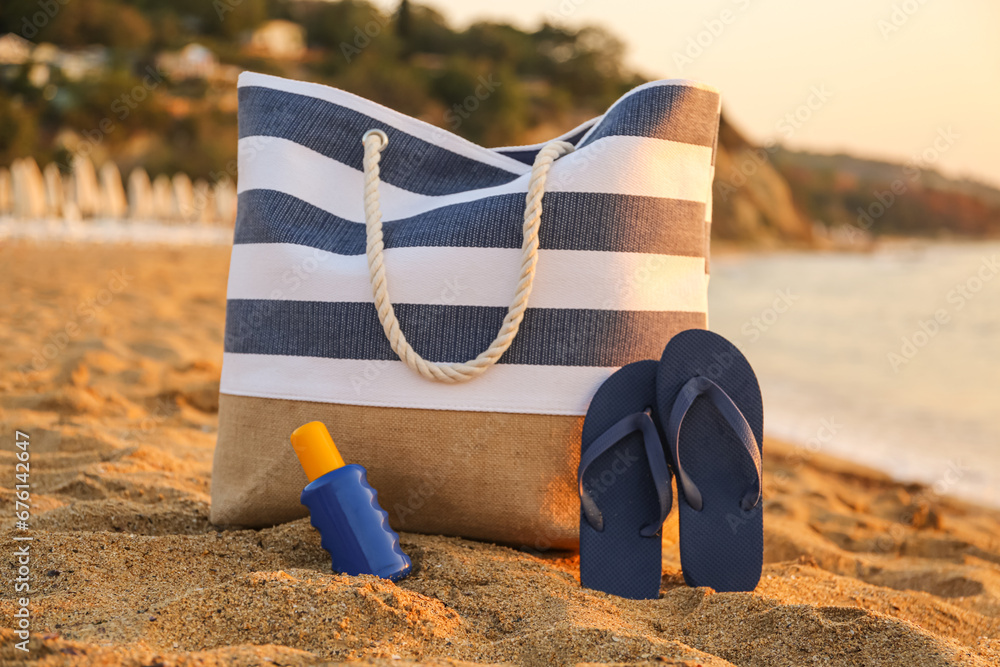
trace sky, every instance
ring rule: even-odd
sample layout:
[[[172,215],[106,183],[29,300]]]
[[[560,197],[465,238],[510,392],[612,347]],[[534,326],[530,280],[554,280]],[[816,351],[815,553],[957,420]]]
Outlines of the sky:
[[[755,141],[779,140],[790,147],[821,152],[842,152],[903,163],[920,156],[922,163],[955,177],[968,177],[1000,187],[1000,3],[996,0],[752,0],[647,0],[420,0],[440,11],[458,28],[478,19],[504,20],[524,28],[535,28],[545,19],[570,26],[603,25],[627,44],[629,65],[651,78],[685,78],[708,82],[722,91],[724,112],[737,127]],[[376,0],[382,8],[395,9],[396,0]]]

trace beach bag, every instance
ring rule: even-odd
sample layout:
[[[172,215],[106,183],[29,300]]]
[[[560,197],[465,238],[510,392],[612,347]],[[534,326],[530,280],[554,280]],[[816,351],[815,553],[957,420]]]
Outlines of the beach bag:
[[[239,79],[238,211],[230,270],[217,447],[213,464],[211,521],[216,525],[262,527],[306,516],[298,497],[307,481],[288,439],[293,429],[312,420],[325,421],[345,460],[364,465],[395,530],[469,537],[541,549],[577,546],[579,503],[576,479],[583,416],[598,386],[618,368],[633,361],[659,358],[668,339],[684,329],[705,327],[711,190],[720,107],[718,92],[690,81],[656,81],[631,90],[601,115],[548,144],[489,149],[339,89],[245,72]]]

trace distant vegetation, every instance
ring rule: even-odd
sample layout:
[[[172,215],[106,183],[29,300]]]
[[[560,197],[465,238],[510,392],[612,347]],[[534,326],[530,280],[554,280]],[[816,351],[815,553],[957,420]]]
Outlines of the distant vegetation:
[[[507,145],[560,132],[602,111],[621,94],[645,80],[622,66],[623,44],[600,28],[568,29],[547,24],[532,32],[497,23],[478,23],[456,31],[434,10],[405,2],[390,16],[365,1],[201,0],[50,0],[54,15],[40,14],[40,0],[4,0],[0,5],[0,35],[10,32],[69,50],[101,45],[107,65],[97,74],[75,81],[55,71],[46,85],[36,86],[29,76],[30,66],[0,68],[0,165],[30,154],[41,162],[64,162],[75,138],[66,136],[67,127],[96,141],[95,158],[113,158],[125,169],[142,162],[152,172],[181,170],[204,178],[236,156],[236,127],[234,81],[177,80],[164,72],[152,82],[148,75],[160,54],[177,50],[194,41],[205,46],[225,65],[334,85],[441,126],[484,145]],[[245,47],[252,31],[272,19],[292,20],[304,27],[308,52],[292,61],[257,56]],[[487,98],[470,114],[464,105],[484,81],[491,83]],[[125,106],[115,102],[138,87],[143,101]],[[111,131],[100,131],[102,120],[112,123]]]
[[[713,215],[713,238],[745,245],[846,245],[863,248],[879,237],[896,236],[935,238],[957,237],[972,238],[1000,237],[1000,190],[969,180],[947,178],[932,168],[934,164],[914,161],[902,165],[847,155],[827,155],[790,151],[778,145],[766,149],[750,144],[723,115],[716,158]]]
[[[888,235],[937,237],[946,235],[972,237],[1000,237],[1000,190],[974,181],[948,178],[926,165],[915,163],[902,165],[844,155],[824,155],[778,150],[772,158],[774,164],[790,185],[793,198],[810,219],[823,222],[827,227],[865,230],[876,236]]]

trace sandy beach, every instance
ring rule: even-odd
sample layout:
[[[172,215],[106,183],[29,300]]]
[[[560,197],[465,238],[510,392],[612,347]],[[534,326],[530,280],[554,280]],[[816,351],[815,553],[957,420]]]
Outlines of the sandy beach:
[[[337,576],[307,519],[259,531],[218,529],[208,522],[211,465],[216,432],[229,248],[38,244],[22,241],[0,246],[0,425],[0,448],[4,585],[0,597],[0,664],[19,664],[26,655],[13,647],[16,609],[14,501],[15,429],[31,435],[31,665],[291,665],[362,660],[372,664],[446,664],[511,662],[525,664],[613,663],[759,667],[814,665],[1000,665],[1000,512],[938,495],[931,486],[900,484],[884,474],[772,439],[765,442],[765,570],[754,594],[719,593],[684,586],[677,551],[677,513],[671,515],[664,530],[664,576],[659,600],[631,601],[580,588],[575,553],[536,553],[454,538],[402,533],[402,546],[414,561],[415,572],[397,585],[376,578]]]

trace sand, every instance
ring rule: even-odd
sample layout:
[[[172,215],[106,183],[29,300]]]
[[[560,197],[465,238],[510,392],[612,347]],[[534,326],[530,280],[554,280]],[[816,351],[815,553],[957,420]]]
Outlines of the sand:
[[[0,439],[3,586],[0,599],[0,664],[25,660],[13,646],[16,603],[13,511],[14,429],[30,433],[32,570],[30,659],[36,664],[215,665],[290,665],[359,660],[373,664],[495,662],[532,664],[611,663],[721,666],[834,665],[1000,665],[1000,512],[973,506],[818,453],[769,440],[765,444],[765,571],[756,593],[736,594],[686,588],[679,570],[676,511],[664,529],[664,573],[660,600],[631,601],[580,588],[575,553],[535,554],[467,540],[403,533],[400,541],[415,563],[414,575],[396,585],[379,579],[336,575],[307,520],[258,531],[219,531],[208,522],[210,473],[217,418],[228,248],[173,249],[91,245],[76,248],[15,242],[0,247]]]

